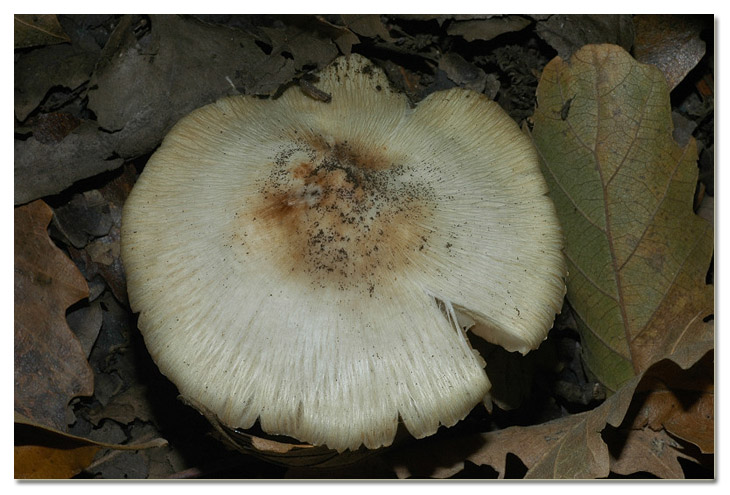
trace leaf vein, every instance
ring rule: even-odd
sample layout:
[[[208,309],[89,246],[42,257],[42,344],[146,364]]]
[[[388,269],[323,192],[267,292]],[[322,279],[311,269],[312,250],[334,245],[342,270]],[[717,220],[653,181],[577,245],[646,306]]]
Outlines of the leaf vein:
[[[670,188],[675,177],[682,163],[689,148],[688,144],[683,150],[671,175],[667,181],[666,185],[661,198],[658,201],[649,221],[645,225],[645,227],[635,245],[625,260],[619,268],[620,272],[630,260],[631,260],[638,249],[639,246],[645,237],[649,229],[654,223],[656,216],[660,210],[666,199]]]
[[[703,238],[710,225],[711,224],[707,223],[700,235],[696,236],[695,241],[691,249],[690,249],[680,265],[675,272],[671,280],[667,285],[668,289],[664,293],[660,301],[656,305],[652,313],[646,321],[647,322],[642,329],[643,331],[655,317],[659,309],[668,296],[677,279],[684,268],[689,259],[692,257],[691,254]],[[637,332],[636,336],[628,340],[631,343],[641,335],[641,332]]]
[[[650,98],[654,90],[654,83],[653,80],[648,92],[646,98],[641,107],[642,108],[639,120],[635,124],[635,131],[630,143],[624,155],[611,176],[606,183],[606,187],[609,187],[613,180],[625,163],[627,158],[633,150],[634,146],[638,139],[639,134],[642,128],[642,124],[646,115]]]
[[[583,275],[586,279],[598,292],[617,303],[618,303],[617,297],[613,294],[611,294],[597,284],[584,270],[572,257],[566,250],[565,256],[571,264],[575,267],[577,271]]]

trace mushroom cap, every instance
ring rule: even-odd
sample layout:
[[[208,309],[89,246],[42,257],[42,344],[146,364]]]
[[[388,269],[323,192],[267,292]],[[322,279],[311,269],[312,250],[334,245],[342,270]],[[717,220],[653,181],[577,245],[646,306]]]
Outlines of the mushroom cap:
[[[457,310],[474,319],[483,337],[512,351],[528,352],[545,338],[565,295],[561,229],[532,145],[501,107],[482,95],[460,88],[432,94],[411,109],[405,96],[392,90],[383,72],[360,55],[339,58],[319,74],[318,88],[332,96],[329,104],[309,97],[294,87],[274,101],[244,96],[226,98],[194,111],[175,126],[147,164],[123,209],[122,255],[128,279],[129,298],[150,353],[160,369],[191,402],[202,404],[228,427],[248,429],[258,420],[264,431],[339,450],[388,446],[393,440],[399,419],[416,439],[435,433],[440,425],[451,426],[464,417],[487,393],[490,385],[482,362],[457,322]]]

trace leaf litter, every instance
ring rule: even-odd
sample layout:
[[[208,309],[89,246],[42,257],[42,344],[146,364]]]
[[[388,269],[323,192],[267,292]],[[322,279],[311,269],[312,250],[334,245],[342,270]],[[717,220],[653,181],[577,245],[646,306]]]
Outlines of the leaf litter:
[[[650,318],[643,344],[628,368],[592,358],[596,326],[587,331],[569,291],[567,306],[542,348],[521,359],[495,350],[476,337],[472,340],[498,378],[489,401],[491,415],[480,405],[463,422],[428,439],[406,442],[345,468],[282,468],[226,449],[204,419],[176,400],[176,391],[156,369],[145,351],[126,301],[124,274],[118,255],[120,208],[144,163],[174,121],[192,109],[225,95],[242,93],[274,97],[338,55],[358,51],[383,66],[392,82],[416,102],[435,90],[461,85],[496,99],[517,121],[539,135],[585,117],[591,98],[577,90],[544,104],[546,89],[558,54],[568,56],[595,42],[619,43],[627,50],[646,51],[647,39],[662,41],[683,36],[691,52],[674,78],[680,82],[671,94],[675,116],[690,121],[681,147],[664,138],[653,149],[662,156],[681,156],[674,177],[685,174],[677,193],[663,232],[653,246],[655,267],[673,264],[678,242],[673,233],[698,222],[692,218],[694,141],[698,142],[704,168],[702,205],[714,196],[707,150],[713,147],[712,67],[696,48],[698,38],[707,43],[712,17],[701,18],[684,31],[668,30],[665,16],[491,16],[487,15],[311,16],[57,16],[65,37],[58,43],[16,49],[15,112],[16,123],[15,202],[17,214],[41,197],[54,209],[53,221],[47,212],[36,221],[35,236],[55,250],[48,269],[36,269],[35,282],[64,280],[48,273],[73,261],[80,270],[47,321],[64,329],[55,339],[73,341],[78,367],[60,372],[51,364],[63,346],[43,347],[50,363],[40,362],[40,375],[50,381],[94,374],[95,387],[70,385],[57,389],[54,401],[31,401],[16,393],[16,410],[54,428],[56,434],[90,439],[91,444],[78,444],[21,437],[31,462],[16,456],[16,477],[34,476],[28,469],[41,456],[57,456],[60,470],[46,472],[45,477],[164,478],[216,477],[313,478],[476,477],[587,478],[637,475],[676,478],[686,476],[688,463],[713,477],[714,427],[714,376],[711,286],[704,285],[712,243],[704,240],[684,258],[693,269],[674,278],[685,292],[668,290],[669,316]],[[633,92],[664,101],[650,106],[669,108],[668,93],[642,79],[643,70],[628,58],[620,62],[629,69]],[[165,437],[169,445],[136,452],[106,448]],[[647,201],[658,186],[644,175],[643,190],[632,190],[632,199]],[[45,311],[16,297],[16,333],[19,315]],[[670,52],[670,41],[651,44],[655,58]],[[656,120],[663,132],[673,128],[664,116]],[[25,381],[27,372],[16,357],[16,373]],[[621,108],[622,93],[604,108]],[[603,195],[576,195],[589,204]],[[568,250],[584,248],[569,236]],[[635,304],[640,309],[651,299],[648,295]],[[252,437],[262,449],[269,441]],[[78,288],[85,278],[88,294]],[[35,343],[22,352],[37,352]],[[697,318],[686,317],[697,306]],[[613,55],[618,47],[601,49]],[[672,330],[672,321],[686,322]]]

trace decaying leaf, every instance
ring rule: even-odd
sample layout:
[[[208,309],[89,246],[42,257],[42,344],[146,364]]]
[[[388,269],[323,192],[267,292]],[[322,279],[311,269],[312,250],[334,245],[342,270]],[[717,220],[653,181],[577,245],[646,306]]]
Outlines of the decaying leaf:
[[[59,193],[77,181],[121,166],[124,161],[112,152],[117,142],[117,135],[101,132],[93,121],[85,121],[60,141],[43,143],[32,136],[24,141],[15,139],[14,144],[14,204],[22,204],[49,195]]]
[[[152,420],[154,416],[150,402],[148,397],[149,391],[147,386],[142,384],[135,384],[126,390],[112,397],[109,403],[101,409],[92,412],[89,416],[90,421],[98,426],[105,419],[111,419],[122,425],[130,424],[137,419],[144,421],[148,421]]]
[[[441,478],[452,476],[463,469],[465,460],[478,465],[490,465],[496,470],[500,478],[504,477],[506,470],[507,455],[511,453],[517,456],[528,469],[525,479],[587,479],[609,476],[609,458],[608,449],[600,435],[606,424],[619,425],[631,400],[633,390],[639,380],[634,383],[629,384],[596,409],[536,425],[522,427],[516,426],[463,438],[451,438],[444,441],[434,440],[435,445],[421,445],[409,451],[397,453],[393,465],[399,477],[426,476]]]
[[[663,479],[684,479],[684,472],[679,462],[679,458],[688,458],[680,451],[680,445],[665,430],[655,431],[647,429],[622,431],[625,435],[616,442],[620,445],[610,457],[610,468],[612,472],[622,475],[629,475],[639,472],[647,472]],[[611,439],[617,440],[614,435]]]
[[[576,51],[586,44],[611,43],[620,46],[629,51],[634,44],[634,30],[631,15],[601,14],[572,14],[568,15],[556,14],[537,22],[536,33],[554,48],[563,59],[567,59]]]
[[[633,20],[636,33],[634,56],[640,62],[655,65],[662,71],[667,79],[670,91],[676,87],[699,62],[705,54],[705,42],[700,38],[700,34],[710,16],[676,15],[663,15],[650,14],[634,16]]]
[[[257,44],[253,35],[236,29],[203,23],[194,18],[169,15],[155,15],[148,19],[140,16],[123,16],[109,39],[89,83],[89,108],[94,111],[102,128],[111,131],[118,131],[116,153],[125,158],[135,157],[152,150],[176,121],[193,109],[225,96],[243,93],[256,94],[271,94],[283,84],[291,81],[296,71],[306,63],[318,63],[323,52],[310,52],[305,59],[292,60],[279,53],[266,54]],[[313,46],[319,41],[326,45],[332,59],[339,51],[330,40],[317,40],[311,35],[293,36],[289,30],[282,34],[296,52],[303,46]]]
[[[72,397],[92,395],[93,390],[93,376],[80,343],[66,323],[65,312],[68,306],[88,296],[87,283],[76,267],[51,241],[46,231],[53,211],[41,200],[15,209],[15,256],[14,260],[15,280],[15,332],[14,336],[15,352],[15,411],[37,422],[64,431],[67,423],[67,406]]]
[[[31,125],[33,137],[40,142],[46,144],[55,142],[59,142],[82,123],[80,119],[69,113],[59,112],[53,112],[42,114],[30,119],[27,124]]]
[[[79,249],[84,248],[91,240],[108,234],[112,225],[112,220],[107,202],[98,189],[76,194],[66,203],[54,209],[53,225],[65,242]]]
[[[347,27],[334,24],[325,19],[323,16],[317,15],[313,17],[313,22],[318,23],[318,31],[323,31],[337,46],[343,55],[349,55],[352,50],[352,46],[360,43],[359,37],[351,30]]]
[[[126,451],[133,451],[161,447],[168,445],[165,439],[157,437],[147,441],[121,445],[95,441],[89,439],[68,434],[32,420],[16,412],[15,417],[15,434],[14,461],[15,479],[67,479],[74,476],[90,465],[96,454],[103,448]]]
[[[588,368],[612,391],[660,359],[689,344],[709,339],[702,319],[713,313],[713,288],[704,283],[713,250],[713,226],[693,213],[692,204],[698,174],[694,139],[682,149],[673,141],[668,89],[663,74],[654,67],[637,63],[626,51],[614,45],[589,45],[579,50],[568,63],[557,57],[545,67],[537,92],[538,103],[532,135],[544,165],[544,171],[565,232],[569,268],[568,298],[577,316]]]
[[[15,117],[22,123],[41,104],[53,88],[64,88],[68,91],[78,90],[87,80],[93,69],[98,55],[91,51],[82,49],[75,45],[63,44],[43,47],[19,54],[14,66],[14,105]]]
[[[662,433],[641,433],[645,428],[636,419],[651,416],[650,407],[644,405],[644,397],[636,392],[651,386],[653,374],[661,375],[663,366],[673,366],[681,370],[666,382],[667,389],[676,390],[699,373],[705,372],[704,366],[687,370],[677,363],[685,361],[681,352],[654,365],[644,374],[637,375],[597,408],[541,424],[522,427],[516,426],[492,432],[462,436],[443,435],[420,441],[385,455],[399,477],[427,477],[444,478],[453,476],[464,468],[464,461],[492,466],[502,479],[505,474],[508,454],[516,455],[527,469],[525,479],[582,479],[607,477],[613,466],[617,466],[617,473],[626,474],[642,471],[681,477],[683,472],[676,470],[676,458],[685,457],[678,449],[678,444]],[[634,461],[630,469],[623,457],[621,451],[626,451]],[[645,452],[653,450],[654,455],[637,458],[637,452]],[[655,444],[646,446],[647,439]],[[705,353],[712,348],[709,342]],[[615,433],[621,427],[621,436]],[[612,434],[606,436],[607,427]],[[656,432],[666,432],[660,427]]]
[[[98,275],[105,281],[118,301],[127,302],[125,273],[120,258],[120,241],[121,211],[125,200],[134,185],[136,173],[133,165],[128,164],[113,173],[117,176],[100,189],[88,191],[78,195],[74,195],[68,203],[56,209],[54,221],[56,235],[66,239],[69,245],[69,253],[88,281],[92,281]]]
[[[289,24],[281,28],[269,27],[261,29],[269,38],[273,46],[272,53],[279,55],[286,52],[290,55],[298,66],[309,65],[316,66],[330,61],[339,54],[337,46],[329,39],[316,36],[304,26]]]
[[[513,15],[506,15],[483,19],[476,19],[456,20],[448,25],[447,30],[448,34],[454,36],[461,36],[467,41],[482,40],[487,41],[505,33],[519,31],[527,26],[531,23],[530,19],[521,16]]]
[[[23,445],[14,447],[14,478],[19,479],[68,479],[78,474],[89,465],[101,447],[81,444],[58,447],[39,445]]]
[[[461,87],[473,90],[477,92],[482,92],[485,88],[487,78],[487,74],[481,69],[472,64],[459,55],[454,53],[443,54],[439,61],[439,68],[445,72],[449,79]]]
[[[14,35],[15,39],[14,44],[15,48],[25,48],[29,47],[61,43],[71,41],[59,23],[56,15],[48,14],[16,14],[14,17]]]
[[[384,24],[382,23],[380,15],[374,14],[342,14],[341,18],[347,28],[358,35],[370,38],[378,37],[385,41],[394,41]]]
[[[630,412],[629,425],[622,425],[635,430],[648,428],[654,431],[665,430],[675,437],[697,445],[702,453],[714,453],[714,385],[713,374],[714,360],[712,354],[708,353],[686,372],[671,361],[663,361],[652,367],[645,375],[636,392],[637,402],[640,410]]]
[[[67,321],[70,327],[79,340],[86,356],[89,356],[100,331],[102,323],[102,315],[103,311],[99,302],[95,302],[88,305],[80,306],[67,314]]]

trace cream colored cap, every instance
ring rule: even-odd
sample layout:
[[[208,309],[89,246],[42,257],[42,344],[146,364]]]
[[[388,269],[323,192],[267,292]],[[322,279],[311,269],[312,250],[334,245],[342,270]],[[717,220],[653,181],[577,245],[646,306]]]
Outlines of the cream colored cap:
[[[382,71],[360,55],[340,58],[320,73],[317,87],[333,96],[328,104],[308,97],[297,87],[273,101],[246,96],[227,98],[197,110],[180,121],[149,160],[123,211],[122,254],[127,273],[130,301],[152,357],[185,397],[203,405],[229,427],[250,428],[258,418],[264,431],[339,450],[388,446],[393,440],[399,419],[417,439],[460,421],[486,394],[490,386],[480,357],[474,353],[456,319],[456,310],[475,318],[482,335],[512,351],[528,352],[545,338],[564,295],[561,231],[532,145],[497,104],[476,93],[458,89],[432,94],[412,109],[404,96],[393,91]]]

